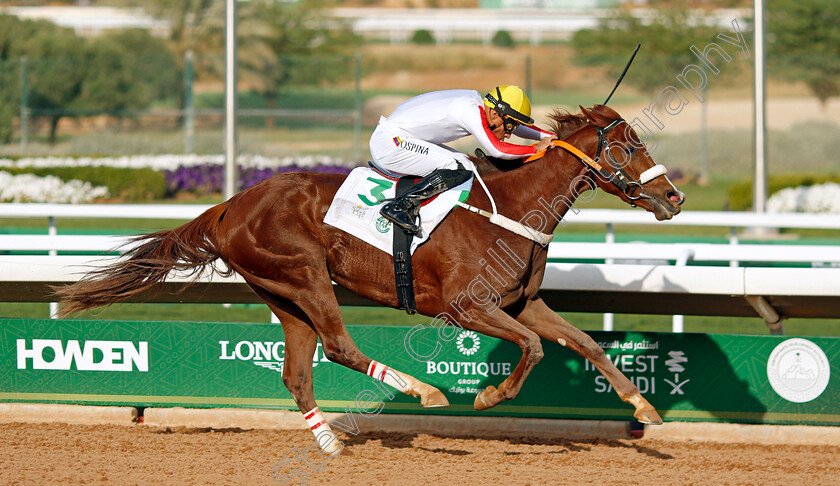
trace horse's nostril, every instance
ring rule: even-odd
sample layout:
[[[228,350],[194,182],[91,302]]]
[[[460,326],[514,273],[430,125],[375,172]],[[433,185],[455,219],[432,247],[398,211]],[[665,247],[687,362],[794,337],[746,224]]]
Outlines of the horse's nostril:
[[[685,197],[684,193],[680,192],[671,192],[669,193],[668,194],[668,199],[672,202],[676,203],[677,205],[681,205],[685,201]]]

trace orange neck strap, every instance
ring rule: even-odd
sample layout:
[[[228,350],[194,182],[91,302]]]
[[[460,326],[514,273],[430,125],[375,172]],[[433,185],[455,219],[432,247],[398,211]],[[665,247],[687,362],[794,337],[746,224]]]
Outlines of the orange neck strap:
[[[587,165],[600,172],[601,170],[601,166],[576,147],[562,140],[552,140],[553,144],[557,147],[563,148],[574,155]],[[525,163],[540,159],[546,154],[547,150],[543,150],[532,155],[523,161]]]

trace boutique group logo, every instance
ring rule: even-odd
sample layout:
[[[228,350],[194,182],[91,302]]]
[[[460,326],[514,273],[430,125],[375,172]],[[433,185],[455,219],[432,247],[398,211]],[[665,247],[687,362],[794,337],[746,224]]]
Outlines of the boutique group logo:
[[[462,331],[459,335],[456,341],[457,348],[459,352],[466,356],[471,356],[479,350],[480,346],[480,338],[474,331]]]
[[[792,338],[782,342],[771,352],[767,365],[767,373],[770,384],[776,393],[783,398],[791,402],[800,403],[808,402],[820,396],[827,387],[830,377],[830,370],[828,358],[821,348],[809,340],[798,338]]]

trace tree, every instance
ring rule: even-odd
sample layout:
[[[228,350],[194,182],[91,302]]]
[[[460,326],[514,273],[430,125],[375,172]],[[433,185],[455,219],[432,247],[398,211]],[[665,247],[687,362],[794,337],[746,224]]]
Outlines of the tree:
[[[665,86],[673,84],[675,75],[680,73],[687,64],[696,62],[696,57],[688,50],[692,44],[705,44],[713,39],[720,32],[717,27],[702,25],[703,18],[690,15],[685,9],[656,9],[650,18],[633,17],[629,12],[620,11],[613,17],[602,19],[598,28],[580,30],[573,35],[572,44],[575,51],[575,62],[589,66],[605,66],[610,76],[617,77],[626,64],[630,53],[637,43],[643,43],[635,67],[623,82],[636,86],[643,91],[651,93]]]
[[[21,20],[12,16],[2,16],[2,25],[0,29],[0,59],[20,60],[23,55],[27,56],[27,88],[28,105],[33,108],[54,110],[49,116],[51,121],[51,141],[55,136],[55,128],[62,115],[59,110],[66,107],[74,97],[78,95],[81,83],[85,73],[83,65],[74,60],[84,43],[71,29],[60,27],[46,21]],[[18,82],[4,89],[14,88],[15,92],[6,94],[3,98],[20,99],[21,86]],[[5,142],[10,142],[11,130],[0,130],[6,133]]]
[[[768,3],[768,60],[773,73],[794,81],[804,81],[824,106],[828,98],[840,94],[840,31],[837,27],[840,23],[840,3],[835,0],[773,0]]]
[[[237,57],[240,80],[265,97],[269,108],[274,108],[283,87],[292,84],[315,84],[340,81],[353,75],[352,65],[347,62],[349,56],[361,43],[361,39],[353,33],[349,25],[328,15],[325,3],[321,0],[301,0],[293,5],[269,0],[253,0],[238,10],[238,34]],[[224,40],[224,19],[223,6],[218,15],[207,15],[208,20],[196,34],[203,46],[218,46],[219,53],[223,52]],[[204,58],[203,70],[223,77],[225,67],[221,56],[209,56]]]
[[[126,110],[147,108],[154,101],[176,96],[181,87],[176,58],[163,41],[151,36],[147,31],[139,29],[127,29],[108,33],[94,39],[86,47],[82,61],[88,73],[83,80],[79,95],[73,101],[71,106],[84,109],[109,110]]]
[[[152,15],[170,21],[169,47],[176,59],[179,78],[182,79],[185,71],[185,60],[187,52],[193,52],[197,57],[207,52],[217,49],[217,45],[208,45],[199,41],[196,33],[203,28],[208,21],[213,21],[213,14],[220,15],[223,23],[224,16],[224,0],[143,0],[139,3]],[[178,90],[178,107],[182,110],[187,107],[184,90]],[[200,78],[203,73],[197,69],[195,77]],[[215,5],[217,11],[212,11]]]
[[[147,108],[154,100],[173,95],[179,88],[174,58],[164,43],[141,30],[118,31],[90,39],[79,38],[73,31],[48,22],[24,20],[9,16],[0,16],[0,59],[4,64],[19,63],[22,56],[27,56],[26,75],[27,79],[26,92],[29,107],[48,114],[50,126],[49,143],[55,143],[59,121],[72,109],[109,111]],[[21,92],[20,69],[15,69],[10,73],[2,72],[0,80],[9,82],[0,84],[0,99],[4,106],[0,113],[0,141],[7,143],[11,141],[11,121],[15,113],[5,107],[12,105],[19,113]]]
[[[351,74],[341,66],[320,62],[311,56],[345,55],[360,45],[360,38],[353,34],[349,25],[327,15],[331,2],[320,0],[300,0],[293,3],[268,0],[253,0],[237,3],[237,55],[239,79],[266,97],[269,108],[274,108],[282,86],[296,82],[316,82],[341,79]],[[225,45],[225,2],[221,0],[145,0],[144,5],[154,15],[168,19],[172,24],[171,45],[181,67],[185,53],[189,50],[195,53],[197,78],[212,77],[219,79],[224,77],[225,65],[223,56]]]
[[[20,55],[16,48],[18,43],[12,41],[20,38],[20,23],[17,18],[9,15],[0,15],[0,143],[10,143],[12,138],[12,125],[14,118],[20,113]]]

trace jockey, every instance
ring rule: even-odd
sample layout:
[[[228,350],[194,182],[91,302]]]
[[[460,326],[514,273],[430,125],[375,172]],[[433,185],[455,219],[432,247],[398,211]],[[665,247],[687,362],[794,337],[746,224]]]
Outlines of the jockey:
[[[448,147],[444,144],[470,135],[474,136],[489,155],[496,158],[515,159],[526,157],[550,147],[555,135],[534,127],[529,99],[518,86],[502,84],[483,97],[478,91],[462,89],[431,92],[414,97],[402,103],[387,117],[382,117],[370,140],[370,149],[375,165],[401,176],[423,176],[407,193],[385,204],[380,211],[381,215],[409,233],[416,234],[420,227],[414,223],[420,203],[468,180],[474,167],[467,156]],[[540,141],[534,145],[519,145],[506,142],[512,133],[523,138]]]

